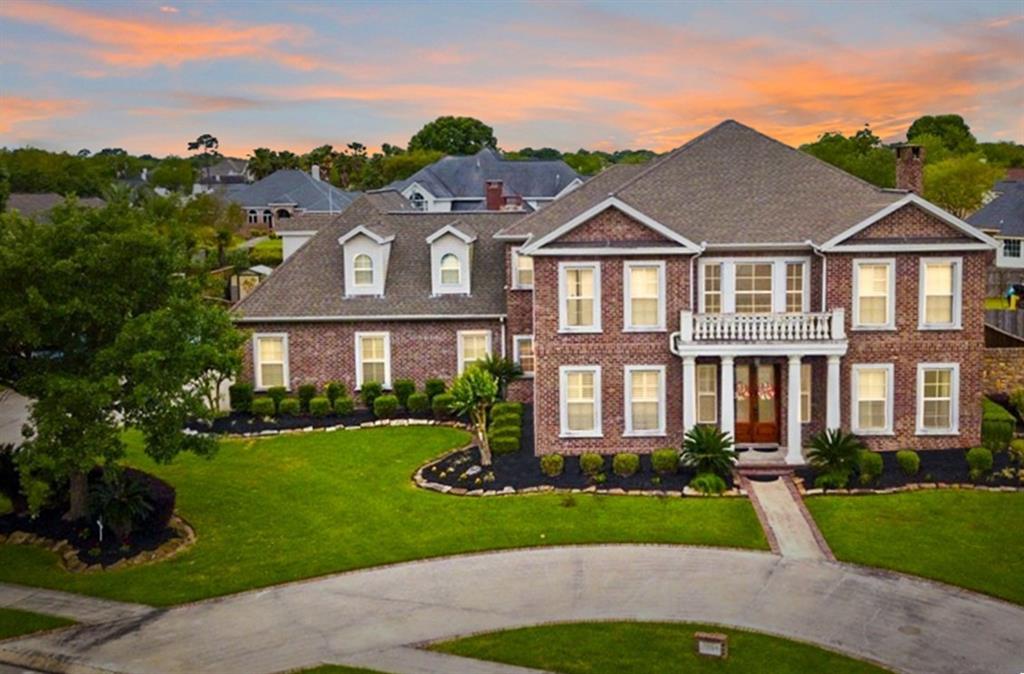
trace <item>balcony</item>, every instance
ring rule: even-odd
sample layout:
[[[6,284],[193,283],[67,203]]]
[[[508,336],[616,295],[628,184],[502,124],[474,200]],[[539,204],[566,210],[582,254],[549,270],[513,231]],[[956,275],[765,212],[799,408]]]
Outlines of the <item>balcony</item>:
[[[699,347],[771,347],[775,350],[780,348],[790,352],[787,347],[799,347],[808,353],[833,354],[839,347],[844,354],[846,349],[845,312],[842,307],[825,313],[719,314],[696,314],[690,311],[680,311],[680,331],[671,336],[671,348],[676,354],[693,353]],[[714,355],[718,349],[704,348],[701,354]]]

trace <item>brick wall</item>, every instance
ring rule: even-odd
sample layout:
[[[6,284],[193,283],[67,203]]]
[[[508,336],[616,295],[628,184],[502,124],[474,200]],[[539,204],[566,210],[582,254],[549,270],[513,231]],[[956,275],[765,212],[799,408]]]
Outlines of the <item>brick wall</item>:
[[[982,353],[983,369],[983,392],[989,394],[1002,393],[1007,394],[1024,387],[1024,348],[1012,347],[1004,347],[1000,348],[986,347]]]
[[[662,235],[615,208],[609,208],[595,216],[589,221],[578,226],[558,239],[560,243],[591,243],[612,241],[627,242],[634,242],[638,241],[663,243],[667,241]]]
[[[853,236],[849,241],[870,241],[874,239],[915,239],[922,238],[949,239],[954,238],[966,241],[970,240],[962,232],[935,218],[920,208],[914,205],[908,205],[885,217]]]
[[[513,288],[512,250],[520,244],[506,245],[506,266],[505,273],[506,283],[507,323],[506,352],[509,358],[513,357],[513,339],[515,335],[528,335],[533,333],[533,291],[528,289],[517,289]],[[508,393],[509,399],[527,403],[533,400],[533,383],[532,378],[525,378],[511,384]]]

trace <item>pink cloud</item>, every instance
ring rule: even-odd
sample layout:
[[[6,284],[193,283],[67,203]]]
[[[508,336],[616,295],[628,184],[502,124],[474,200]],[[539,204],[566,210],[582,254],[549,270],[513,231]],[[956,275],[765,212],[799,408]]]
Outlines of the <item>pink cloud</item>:
[[[15,126],[25,123],[46,120],[57,117],[62,117],[74,114],[85,108],[84,102],[70,99],[45,99],[21,96],[13,96],[5,95],[0,98],[0,133],[10,133]]]

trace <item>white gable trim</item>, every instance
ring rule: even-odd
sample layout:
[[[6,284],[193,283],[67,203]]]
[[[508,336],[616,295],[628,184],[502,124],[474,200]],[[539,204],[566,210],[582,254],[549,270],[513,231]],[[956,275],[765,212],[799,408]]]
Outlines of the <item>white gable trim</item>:
[[[679,244],[689,252],[695,253],[701,250],[699,246],[671,229],[643,213],[614,196],[609,197],[565,223],[546,235],[536,240],[528,242],[523,248],[523,254],[532,255],[546,244],[555,240],[609,208],[614,208],[633,218],[666,238]]]
[[[438,198],[432,193],[418,182],[414,182],[407,186],[399,193],[407,199],[409,199],[414,191],[422,194],[429,200],[435,200]]]
[[[464,244],[469,244],[474,242],[477,238],[458,229],[457,224],[453,222],[436,231],[426,238],[427,244],[432,244],[446,234],[450,234],[461,240]]]
[[[909,205],[915,205],[940,220],[960,231],[968,236],[986,244],[985,248],[995,249],[998,245],[994,239],[961,219],[913,193],[907,195],[879,211],[828,241],[821,246],[821,250],[825,251],[836,250],[841,243],[874,224],[889,215]],[[889,247],[893,244],[880,242],[880,244]],[[946,244],[952,246],[957,244]]]
[[[376,243],[381,245],[392,242],[396,236],[383,237],[373,232],[364,225],[360,225],[338,238],[338,243],[342,245],[360,234],[365,235]]]

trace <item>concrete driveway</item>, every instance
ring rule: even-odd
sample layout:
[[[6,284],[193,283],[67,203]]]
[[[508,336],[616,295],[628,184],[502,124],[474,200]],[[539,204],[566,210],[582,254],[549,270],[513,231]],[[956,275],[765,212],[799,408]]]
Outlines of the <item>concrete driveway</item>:
[[[815,644],[877,662],[898,671],[930,674],[1024,672],[1024,607],[917,578],[823,560],[791,559],[761,552],[679,546],[620,545],[541,548],[470,555],[382,567],[269,588],[0,644],[0,661],[62,671],[171,672],[271,673],[323,663],[355,664],[397,672],[501,671],[463,661],[440,666],[436,658],[408,646],[454,636],[548,622],[592,620],[701,621],[741,627]]]

